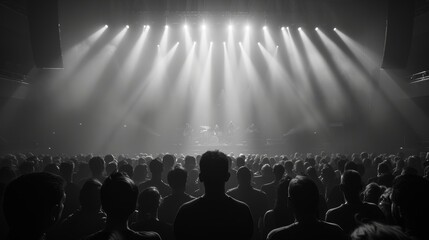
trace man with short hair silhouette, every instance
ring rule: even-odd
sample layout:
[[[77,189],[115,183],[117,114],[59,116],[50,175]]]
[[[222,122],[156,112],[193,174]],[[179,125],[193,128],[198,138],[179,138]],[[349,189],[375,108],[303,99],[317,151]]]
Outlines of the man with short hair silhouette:
[[[138,186],[139,191],[141,192],[145,189],[149,187],[156,187],[160,193],[162,197],[165,197],[171,193],[171,190],[169,186],[162,181],[163,164],[160,160],[156,159],[153,160],[149,162],[149,169],[152,175],[150,180],[148,180],[142,183]]]
[[[251,239],[253,231],[253,223],[251,214],[247,205],[230,197],[225,194],[225,184],[230,176],[228,170],[228,160],[226,155],[219,151],[208,151],[202,155],[200,162],[200,173],[199,178],[205,187],[205,194],[201,197],[184,204],[179,210],[174,223],[174,231],[177,240],[187,239],[185,240],[202,239],[208,240],[215,239],[229,239],[234,240],[247,239]]]
[[[360,197],[363,187],[360,175],[357,171],[353,170],[346,170],[343,175],[341,179],[341,183],[340,187],[343,193],[346,203],[342,204],[338,207],[329,210],[326,214],[326,221],[338,224],[346,232],[344,233],[350,234],[359,224],[359,222],[364,222],[375,221],[384,222],[385,218],[383,213],[377,205],[371,203],[363,202]]]
[[[161,236],[162,240],[169,240],[174,239],[173,227],[169,224],[162,221],[158,219],[158,209],[161,201],[161,197],[159,191],[154,187],[150,187],[140,192],[138,199],[138,210],[137,221],[131,225],[131,229],[138,231],[153,231],[157,233]]]
[[[105,176],[103,175],[105,168],[105,163],[104,159],[98,156],[94,156],[96,157],[92,157],[88,162],[89,167],[92,175],[92,178],[94,178],[101,182],[102,184],[105,179]]]
[[[285,170],[284,166],[280,164],[275,164],[273,168],[273,171],[275,179],[271,182],[263,185],[261,189],[267,196],[269,207],[270,210],[274,207],[275,201],[277,197],[277,188],[279,184],[283,177]]]
[[[296,219],[295,223],[272,230],[268,235],[267,239],[272,240],[289,239],[287,240],[302,239],[327,239],[325,240],[347,239],[347,237],[339,226],[335,224],[325,222],[321,220],[317,219],[319,198],[319,193],[316,185],[310,178],[303,176],[298,176],[290,181],[288,193],[290,203]]]
[[[266,194],[259,190],[258,190],[251,186],[252,173],[250,171],[247,167],[241,167],[237,172],[238,187],[229,190],[226,194],[232,197],[247,204],[251,212],[253,218],[254,228],[254,233],[252,239],[260,239],[259,232],[259,226],[262,226],[262,220],[265,213],[269,210],[267,198]]]
[[[85,183],[80,191],[79,198],[80,204],[80,208],[72,214],[66,218],[50,232],[48,234],[48,239],[69,240],[78,240],[88,235],[101,230],[105,227],[106,215],[101,210],[100,190],[102,185],[97,179],[88,179]]]
[[[93,240],[99,240],[116,239],[127,240],[160,239],[159,235],[153,232],[136,232],[128,228],[128,217],[135,211],[138,194],[138,188],[130,178],[121,172],[116,172],[107,177],[100,190],[101,205],[104,211],[107,215],[106,225],[105,229],[89,236],[88,239]]]
[[[195,198],[185,193],[186,184],[187,178],[187,174],[186,170],[180,167],[177,167],[169,172],[167,177],[168,183],[172,190],[172,194],[164,198],[159,208],[158,213],[159,219],[169,224],[173,224],[177,213],[181,205],[194,199]]]
[[[3,206],[5,218],[9,226],[9,231],[8,238],[12,240],[21,240],[42,239],[47,231],[60,218],[64,205],[63,205],[65,198],[64,181],[60,176],[45,172],[41,172],[23,175],[9,183],[5,191],[4,196]]]

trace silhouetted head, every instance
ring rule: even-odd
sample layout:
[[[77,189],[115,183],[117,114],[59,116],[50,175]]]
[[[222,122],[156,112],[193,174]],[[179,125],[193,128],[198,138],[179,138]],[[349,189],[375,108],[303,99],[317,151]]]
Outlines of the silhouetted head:
[[[135,210],[138,194],[138,188],[130,178],[124,174],[119,172],[115,172],[108,177],[104,182],[101,188],[100,192],[102,208],[106,213],[109,218],[115,219],[121,221],[126,221],[130,214]]]
[[[349,201],[349,197],[354,197],[359,196],[359,195],[363,188],[363,186],[360,174],[357,171],[353,170],[346,170],[342,176],[341,179],[341,189],[343,192],[347,200],[348,199]]]
[[[187,171],[184,169],[180,167],[175,167],[173,170],[169,171],[167,178],[168,183],[172,190],[175,191],[184,192],[185,190],[187,178]]]
[[[222,152],[216,150],[214,151],[208,151],[204,153],[201,157],[200,164],[200,172],[199,177],[200,181],[205,184],[206,189],[212,185],[216,185],[225,184],[228,180],[230,176],[228,165],[228,160],[226,155]]]
[[[275,203],[275,209],[284,209],[287,207],[288,193],[289,184],[291,180],[291,178],[287,177],[285,179],[281,180],[277,188],[277,197]]]
[[[152,176],[160,176],[163,170],[163,164],[157,159],[153,159],[155,160],[150,161],[149,165],[149,169],[152,174]]]
[[[245,157],[243,156],[239,156],[238,158],[237,156],[236,163],[236,167],[239,168],[243,166],[245,166]]]
[[[67,181],[71,181],[74,169],[74,163],[70,161],[65,161],[67,162],[62,162],[60,165],[60,176],[61,176]]]
[[[318,210],[319,194],[318,189],[316,185],[310,178],[303,176],[298,176],[290,181],[288,193],[289,197],[289,201],[293,210],[295,214],[298,219],[304,217],[316,217]]]
[[[427,217],[429,214],[429,208],[428,204],[429,200],[429,182],[420,176],[414,175],[402,175],[394,179],[392,197],[392,213],[397,221],[404,224],[403,227],[410,231],[420,234],[426,233],[429,222]]]
[[[192,170],[192,169],[196,168],[196,161],[195,157],[191,156],[186,156],[184,160],[184,168],[188,171]]]
[[[109,155],[105,155],[104,158],[105,163],[107,163],[107,164],[111,162],[115,161],[115,157],[111,154],[107,154]]]
[[[96,156],[91,158],[88,163],[89,165],[90,170],[93,176],[97,176],[102,175],[103,172],[105,167],[105,163],[103,159],[103,158]]]
[[[141,192],[138,198],[138,210],[140,216],[140,214],[151,213],[156,213],[160,204],[161,200],[161,196],[159,192],[156,187],[151,187],[147,188]]]
[[[365,187],[365,189],[363,194],[364,196],[364,201],[376,204],[377,205],[378,205],[380,196],[384,193],[385,188],[378,185],[378,184],[374,182],[369,184]]]
[[[51,173],[56,175],[60,175],[60,170],[58,166],[54,163],[50,163],[46,165],[43,170],[45,172]]]
[[[284,169],[283,165],[279,164],[275,164],[273,168],[273,172],[276,180],[278,181],[282,179],[285,171],[285,167]]]
[[[133,178],[134,171],[133,167],[129,164],[128,163],[123,165],[118,169],[121,172],[123,172],[127,174],[129,178]]]
[[[378,175],[381,175],[390,173],[389,165],[388,165],[386,161],[381,162],[379,165],[378,163],[377,171]]]
[[[83,211],[93,212],[97,212],[100,210],[101,204],[100,195],[100,191],[102,184],[96,179],[90,179],[85,182],[85,183],[80,191],[79,198],[80,204]]]
[[[145,164],[139,164],[134,168],[134,172],[133,177],[134,181],[139,182],[144,181],[146,179],[148,170],[147,169],[147,165]]]
[[[60,218],[64,206],[63,203],[65,199],[64,186],[64,181],[60,176],[45,172],[41,172],[23,175],[9,183],[4,194],[3,206],[5,218],[10,228],[10,234],[13,236],[26,236],[39,237]]]
[[[163,170],[167,172],[170,171],[172,169],[175,163],[175,157],[171,154],[167,154],[163,156],[162,161],[163,166],[165,169]]]
[[[262,165],[261,171],[262,175],[263,176],[267,177],[272,176],[272,169],[270,165],[266,163],[267,164]]]
[[[118,167],[116,161],[111,161],[113,162],[108,163],[106,167],[106,172],[107,176],[111,175],[114,172],[118,170]]]
[[[293,170],[293,162],[291,160],[287,160],[288,161],[285,161],[284,165],[286,173],[287,172],[292,172]]]
[[[355,229],[351,235],[351,240],[388,240],[386,239],[393,240],[412,240],[412,238],[406,234],[397,226],[386,225],[381,223],[375,222],[365,224]]]
[[[240,167],[237,172],[237,177],[238,185],[241,186],[250,186],[251,184],[252,173],[251,172],[247,167]]]

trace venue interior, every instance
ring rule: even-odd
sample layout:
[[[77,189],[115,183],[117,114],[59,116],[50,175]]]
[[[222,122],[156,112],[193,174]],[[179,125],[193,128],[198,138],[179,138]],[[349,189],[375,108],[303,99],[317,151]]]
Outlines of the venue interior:
[[[208,149],[219,149],[225,152],[248,153],[258,152],[277,153],[301,151],[337,151],[416,152],[429,150],[429,1],[345,0],[75,0],[42,0],[0,0],[0,153],[29,152],[50,154],[170,152],[179,153],[200,153]]]

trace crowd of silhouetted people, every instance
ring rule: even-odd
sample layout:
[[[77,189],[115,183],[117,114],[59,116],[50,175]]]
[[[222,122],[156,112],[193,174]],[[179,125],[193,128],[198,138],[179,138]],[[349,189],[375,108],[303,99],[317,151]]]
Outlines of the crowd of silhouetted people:
[[[91,155],[59,156],[24,154],[10,154],[0,157],[0,239],[63,239],[67,240],[90,239],[162,239],[166,240],[219,239],[250,239],[254,240],[301,239],[351,239],[355,240],[402,239],[428,239],[426,232],[429,226],[429,154],[411,155],[399,154],[369,154],[365,152],[349,155],[321,153],[315,154],[296,154],[270,156],[263,154],[225,154],[219,151],[208,151],[201,155],[191,155],[163,154],[153,155],[141,153],[133,157],[122,155],[95,156]]]

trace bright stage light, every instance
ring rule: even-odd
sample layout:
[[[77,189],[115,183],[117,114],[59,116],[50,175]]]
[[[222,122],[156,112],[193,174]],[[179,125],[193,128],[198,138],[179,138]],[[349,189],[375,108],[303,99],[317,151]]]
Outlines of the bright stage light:
[[[267,26],[263,26],[263,30],[267,30]]]
[[[150,25],[146,25],[146,28],[149,29],[150,29]]]
[[[127,30],[129,27],[129,25],[126,25]]]
[[[211,41],[210,44],[211,45],[214,43]]]
[[[239,43],[240,47],[242,43],[241,44],[241,40]]]
[[[233,27],[230,23],[228,26],[228,30],[230,31],[234,28]]]
[[[302,31],[302,28],[300,27],[297,28],[299,29],[297,30]]]
[[[178,45],[179,45],[179,42],[175,43]]]
[[[320,29],[317,27],[314,29],[317,31]]]
[[[277,48],[279,48],[278,44],[276,47]]]
[[[287,30],[289,30],[289,27],[286,27]]]
[[[206,30],[206,25],[204,23],[202,26],[203,31],[204,30]]]
[[[193,43],[195,46],[196,42],[196,41],[194,41]]]
[[[165,28],[168,29],[170,27],[167,25],[165,25]]]
[[[257,42],[258,45],[260,45],[260,42]]]
[[[337,28],[333,28],[334,31],[337,31]]]
[[[246,31],[249,31],[250,30],[250,26],[248,25],[246,25],[245,28]]]
[[[224,46],[226,44],[224,40],[223,43]]]
[[[159,48],[160,46],[158,43],[157,47]]]
[[[104,27],[104,28],[108,28],[108,27],[107,23]]]
[[[281,30],[284,31],[285,29],[285,27],[281,27]]]

